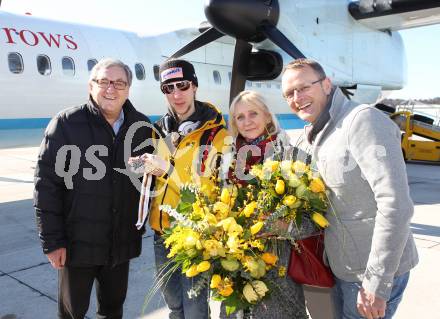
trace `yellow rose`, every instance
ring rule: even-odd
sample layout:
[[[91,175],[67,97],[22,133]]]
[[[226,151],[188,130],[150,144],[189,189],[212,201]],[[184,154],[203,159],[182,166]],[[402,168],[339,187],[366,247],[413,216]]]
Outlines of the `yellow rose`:
[[[197,269],[197,265],[192,265],[185,273],[188,278],[194,277],[195,276],[199,274],[198,270]]]
[[[321,214],[317,212],[314,212],[311,217],[312,220],[318,225],[323,228],[325,228],[329,226],[329,223],[327,219]]]
[[[205,259],[209,259],[209,257],[224,256],[225,256],[225,251],[222,245],[219,241],[211,239],[212,240],[208,240],[204,241],[203,246],[208,257],[208,258]]]
[[[211,265],[209,261],[203,261],[197,265],[196,269],[200,274],[200,272],[204,272],[210,269]]]
[[[284,194],[285,190],[285,184],[283,180],[279,179],[276,183],[275,188],[276,193],[280,195]]]
[[[296,197],[292,195],[287,195],[289,196],[285,196],[282,203],[290,208],[293,208],[293,204],[294,205],[296,201]]]
[[[260,231],[264,225],[264,222],[260,221],[256,223],[250,227],[251,233],[253,235],[254,235]]]
[[[250,173],[254,176],[260,179],[260,180],[263,179],[264,176],[262,168],[259,166],[253,166],[251,169]]]
[[[292,162],[287,160],[283,160],[280,165],[281,173],[286,176],[289,176],[292,171]]]
[[[217,224],[217,220],[215,216],[216,215],[214,215],[210,213],[206,213],[204,219],[204,221],[208,223],[210,225],[215,225]]]
[[[216,202],[213,207],[214,212],[221,217],[218,219],[222,219],[228,216],[229,210],[229,206],[222,202]]]
[[[293,164],[293,168],[294,172],[299,173],[297,174],[301,174],[307,171],[307,166],[304,162],[300,161],[295,161]]]
[[[206,194],[209,198],[212,198],[213,195],[215,195],[215,184],[210,182],[206,182],[208,183],[202,183],[202,185],[200,189],[202,193]]]
[[[189,249],[195,247],[199,239],[197,235],[193,233],[190,233],[185,237],[184,244],[185,249]]]
[[[222,281],[222,279],[220,275],[216,274],[214,274],[211,279],[210,286],[210,288],[214,288],[212,289],[218,288]]]
[[[238,253],[239,251],[240,243],[240,239],[238,239],[236,235],[230,235],[226,243],[227,247],[228,247],[230,252],[233,253]]]
[[[315,193],[324,192],[325,190],[325,186],[323,182],[320,178],[316,178],[312,179],[309,185],[311,191]]]
[[[301,183],[300,179],[294,174],[293,174],[288,177],[288,184],[290,187],[294,187],[294,188],[298,187]]]

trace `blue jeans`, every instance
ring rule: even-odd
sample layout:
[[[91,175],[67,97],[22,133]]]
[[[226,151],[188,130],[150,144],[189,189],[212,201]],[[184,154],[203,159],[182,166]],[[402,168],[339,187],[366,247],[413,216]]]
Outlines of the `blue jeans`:
[[[192,286],[198,282],[198,277],[192,278],[188,278],[182,273],[180,267],[170,275],[169,279],[165,281],[164,285],[161,287],[163,296],[170,311],[169,318],[172,319],[209,319],[208,290],[206,286],[196,297],[189,298],[188,293]],[[157,272],[165,273],[167,272],[162,270],[164,265],[170,260],[166,257],[169,251],[165,248],[163,240],[161,237],[155,234],[154,237],[154,246],[156,269]],[[167,267],[168,269],[171,265]]]
[[[361,286],[361,282],[347,282],[335,277],[335,285],[331,292],[334,309],[334,319],[357,319],[362,318],[358,312],[357,307],[357,298],[358,292]],[[386,310],[384,319],[391,319],[396,311],[408,282],[409,276],[409,272],[394,278],[393,285],[390,298],[387,302]]]

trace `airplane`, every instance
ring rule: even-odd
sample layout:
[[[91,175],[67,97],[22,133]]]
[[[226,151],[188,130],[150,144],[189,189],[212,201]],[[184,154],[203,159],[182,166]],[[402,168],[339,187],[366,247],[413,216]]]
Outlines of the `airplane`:
[[[382,90],[402,89],[406,81],[406,62],[404,46],[398,30],[440,23],[440,2],[430,0],[361,0],[357,1],[339,0],[208,0],[205,4],[205,13],[209,22],[203,24],[198,28],[186,29],[150,36],[143,36],[130,32],[58,21],[0,11],[0,102],[0,128],[26,128],[45,127],[52,116],[65,107],[83,104],[87,97],[87,84],[90,70],[99,59],[110,56],[121,59],[132,68],[134,75],[130,98],[135,106],[154,120],[166,111],[166,105],[158,84],[158,65],[167,58],[181,56],[194,64],[199,78],[198,99],[213,102],[227,115],[229,100],[244,88],[260,91],[267,99],[269,105],[283,123],[296,123],[300,128],[304,124],[292,114],[282,97],[280,87],[280,73],[284,65],[294,58],[305,56],[318,60],[324,67],[330,78],[356,101],[374,103]]]

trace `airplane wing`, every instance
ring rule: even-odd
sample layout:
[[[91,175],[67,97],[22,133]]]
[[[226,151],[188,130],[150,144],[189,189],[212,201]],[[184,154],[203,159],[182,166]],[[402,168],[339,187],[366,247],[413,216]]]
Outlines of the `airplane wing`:
[[[425,26],[440,23],[440,1],[434,0],[360,0],[349,3],[349,11],[353,18],[362,24],[370,28],[378,30],[387,30],[394,31],[417,27]]]

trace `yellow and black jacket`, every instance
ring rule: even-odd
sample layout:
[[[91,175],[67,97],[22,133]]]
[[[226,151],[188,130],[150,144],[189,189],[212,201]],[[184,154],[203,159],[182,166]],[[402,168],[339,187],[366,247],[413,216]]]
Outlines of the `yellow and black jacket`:
[[[180,194],[180,188],[186,183],[192,182],[199,183],[203,181],[208,181],[213,168],[219,163],[222,153],[229,149],[227,144],[228,138],[228,133],[225,127],[225,122],[222,115],[212,104],[196,101],[194,114],[183,123],[177,124],[172,114],[167,114],[155,124],[162,130],[163,136],[157,144],[157,153],[160,157],[169,162],[169,168],[164,176],[156,178],[155,193],[152,202],[149,221],[153,230],[160,232],[169,226],[168,215],[159,209],[160,205],[169,205],[174,208],[178,205]],[[186,134],[177,133],[187,123]]]

